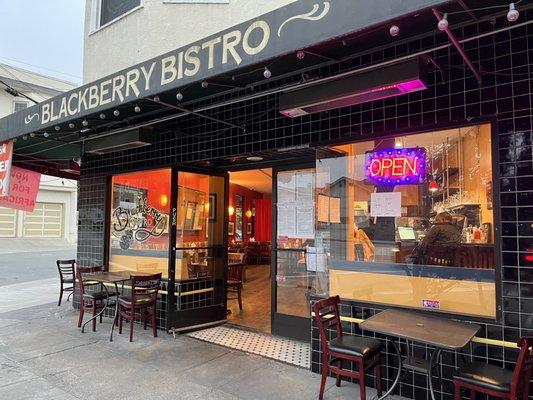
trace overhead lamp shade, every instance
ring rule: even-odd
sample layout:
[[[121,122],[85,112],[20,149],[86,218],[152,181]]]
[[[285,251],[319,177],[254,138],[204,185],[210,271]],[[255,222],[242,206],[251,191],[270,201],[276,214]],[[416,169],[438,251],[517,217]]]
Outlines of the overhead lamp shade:
[[[228,212],[229,216],[233,216],[235,211],[234,207],[233,206],[229,206],[228,208]]]
[[[428,188],[428,190],[432,192],[439,190],[439,186],[437,182],[438,181],[433,180],[429,183]]]

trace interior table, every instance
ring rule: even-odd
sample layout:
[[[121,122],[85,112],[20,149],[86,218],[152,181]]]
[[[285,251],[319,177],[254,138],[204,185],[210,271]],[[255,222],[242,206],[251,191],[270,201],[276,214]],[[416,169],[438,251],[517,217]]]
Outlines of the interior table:
[[[118,298],[122,293],[124,282],[131,280],[131,275],[142,276],[150,275],[149,273],[137,272],[133,273],[130,271],[117,271],[115,272],[100,272],[86,275],[85,279],[95,282],[99,282],[103,284],[114,284],[116,296],[113,322],[110,331],[110,341],[113,341],[113,335],[114,329],[118,316],[118,311],[119,307]],[[81,332],[83,333],[86,325],[103,314],[109,305],[109,292],[107,292],[106,302],[100,311],[94,315],[87,321],[82,326]],[[119,293],[118,286],[120,282],[122,286]]]
[[[381,312],[367,319],[358,325],[361,330],[374,332],[384,335],[389,339],[395,337],[424,344],[433,347],[429,362],[411,357],[403,359],[400,351],[394,340],[390,340],[399,359],[398,372],[392,385],[379,400],[384,399],[392,393],[399,383],[403,368],[427,373],[431,398],[436,400],[433,384],[433,369],[437,364],[442,350],[456,351],[465,347],[480,329],[480,325],[455,321],[419,312],[389,309]]]

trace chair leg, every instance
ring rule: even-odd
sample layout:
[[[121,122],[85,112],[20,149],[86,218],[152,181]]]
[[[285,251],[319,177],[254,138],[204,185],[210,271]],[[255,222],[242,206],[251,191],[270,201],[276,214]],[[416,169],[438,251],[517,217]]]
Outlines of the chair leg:
[[[97,302],[93,301],[92,308],[92,313],[93,317],[96,315],[97,311],[96,303]],[[96,322],[97,318],[93,318],[92,322],[92,331],[95,332],[96,330]]]
[[[130,323],[130,337],[129,341],[132,342],[133,340],[133,332],[135,317],[135,310],[133,309],[131,310]]]
[[[461,400],[461,386],[454,382],[455,389],[454,392],[454,400]]]
[[[319,400],[322,400],[323,398],[324,391],[327,377],[329,368],[328,367],[329,355],[323,353],[322,369],[321,374],[321,382],[319,396]]]
[[[362,400],[366,400],[366,378],[364,361],[363,361],[359,363],[359,375],[360,395],[360,399]]]
[[[84,311],[83,299],[82,302],[80,305],[79,315],[78,324],[78,328],[82,328],[81,327],[83,321]]]
[[[147,328],[148,309],[146,308],[144,308],[143,311],[144,326],[143,327],[145,331]]]
[[[61,285],[59,297],[58,306],[62,305],[61,304],[63,293],[63,286]]]
[[[122,334],[123,318],[122,314],[119,314],[118,322],[119,330],[119,334]]]
[[[242,306],[242,286],[239,286],[237,290],[238,298],[239,308],[242,312],[243,307]]]
[[[379,397],[383,396],[382,395],[381,375],[381,360],[379,360],[375,368],[376,384],[376,388],[378,396]]]
[[[67,297],[67,302],[68,302],[70,298],[73,294],[75,292],[71,291]]]
[[[153,336],[156,337],[157,337],[157,322],[156,317],[157,319],[156,310],[156,304],[154,304],[153,307],[151,315],[152,319],[152,324]]]
[[[341,386],[341,378],[340,374],[337,374],[336,381],[336,386],[339,387]],[[340,360],[337,362],[337,366],[341,371],[342,369],[343,364],[342,360]]]

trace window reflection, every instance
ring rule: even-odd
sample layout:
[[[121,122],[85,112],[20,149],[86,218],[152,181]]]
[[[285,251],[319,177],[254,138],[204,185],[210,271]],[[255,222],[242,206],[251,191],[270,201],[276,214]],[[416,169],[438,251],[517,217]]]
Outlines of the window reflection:
[[[492,171],[490,124],[429,133],[361,142],[333,147],[319,151],[317,163],[317,242],[323,242],[330,259],[329,272],[329,292],[346,298],[419,308],[428,308],[475,315],[495,316],[494,253]]]

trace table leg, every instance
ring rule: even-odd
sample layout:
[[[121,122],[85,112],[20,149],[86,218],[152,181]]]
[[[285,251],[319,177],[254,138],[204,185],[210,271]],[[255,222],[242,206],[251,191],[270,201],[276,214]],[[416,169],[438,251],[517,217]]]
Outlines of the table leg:
[[[119,298],[122,293],[122,291],[119,293],[118,289],[118,285],[116,281],[115,283],[115,294],[116,292],[115,306],[114,315],[111,327],[110,334],[110,342],[114,341],[113,340],[113,336],[114,328],[118,317],[119,301],[118,303]],[[124,283],[122,283],[122,290],[123,290]]]
[[[385,399],[389,396],[389,394],[390,396],[397,386],[399,384],[402,373],[403,368],[402,357],[400,350],[394,341],[395,340],[388,339],[388,340],[393,346],[395,352],[398,358],[398,371],[396,375],[395,379],[392,384],[386,392],[380,397],[376,400],[381,400]]]
[[[106,297],[106,301],[105,304],[99,312],[94,315],[82,325],[81,332],[84,333],[84,330],[85,326],[93,320],[97,318],[104,313],[105,309],[108,307],[109,303],[109,294],[106,288],[106,293],[107,293]],[[84,301],[82,298],[81,301]]]
[[[443,350],[439,348],[434,350],[433,351],[430,358],[428,369],[428,373],[429,389],[431,397],[432,400],[436,400],[436,398],[433,385],[433,368],[438,365],[437,364],[440,355],[442,351]],[[440,377],[440,372],[439,375]]]

